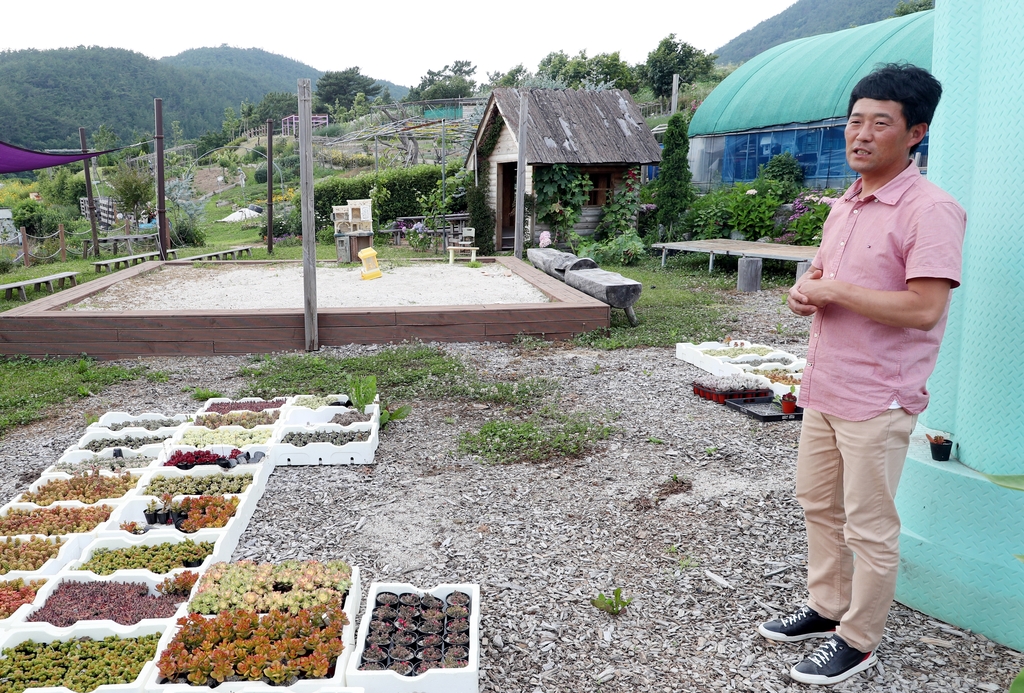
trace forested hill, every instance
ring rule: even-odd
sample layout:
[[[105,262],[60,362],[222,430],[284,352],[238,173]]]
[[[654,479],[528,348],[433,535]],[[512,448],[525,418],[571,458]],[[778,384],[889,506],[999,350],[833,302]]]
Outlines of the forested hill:
[[[257,48],[236,48],[222,45],[218,47],[209,47],[190,49],[176,55],[162,58],[158,62],[182,68],[197,68],[205,71],[216,70],[231,70],[258,77],[265,91],[291,92],[296,90],[297,79],[310,78],[314,86],[323,72],[301,62]]]
[[[718,55],[718,64],[740,63],[774,46],[800,38],[837,31],[878,21],[890,17],[899,0],[860,0],[854,3],[847,0],[799,0],[784,11],[760,23],[753,28],[741,34],[714,52]]]
[[[243,100],[256,104],[269,92],[296,93],[296,79],[307,76],[314,82],[323,73],[305,64],[258,49],[210,48],[194,49],[173,57],[155,60],[136,52],[115,48],[81,47],[50,50],[0,51],[0,140],[33,149],[79,147],[78,127],[85,127],[91,135],[103,124],[119,136],[122,145],[148,138],[154,129],[153,98],[163,98],[164,128],[171,146],[171,123],[178,121],[185,138],[195,138],[210,130],[221,130],[226,107],[232,107],[238,115]],[[392,96],[399,99],[406,90],[392,87]]]

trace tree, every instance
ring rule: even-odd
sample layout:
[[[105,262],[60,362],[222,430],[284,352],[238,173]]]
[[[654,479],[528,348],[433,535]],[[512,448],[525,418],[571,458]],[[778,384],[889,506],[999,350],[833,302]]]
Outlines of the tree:
[[[124,211],[130,211],[132,218],[132,224],[137,228],[138,221],[142,207],[153,200],[155,193],[154,179],[147,168],[134,168],[122,162],[108,179],[108,183],[113,191],[113,196],[119,207]]]
[[[628,64],[622,61],[618,52],[599,54],[589,59],[584,51],[571,58],[563,51],[549,53],[538,65],[537,75],[559,82],[570,88],[613,88],[636,91],[639,83],[632,69]]]
[[[298,114],[298,103],[297,92],[267,92],[255,109],[255,119],[262,124],[269,120],[279,121],[286,116]]]
[[[419,85],[412,88],[404,100],[413,101],[464,98],[472,95],[476,89],[476,84],[472,77],[476,70],[470,61],[459,60],[450,65],[446,65],[439,71],[428,70],[427,75],[422,77]]]
[[[357,94],[363,93],[367,99],[373,99],[380,93],[383,87],[372,78],[361,74],[358,65],[342,71],[325,72],[323,76],[317,80],[315,98],[318,111],[322,112],[329,107],[339,105],[346,109],[351,109]]]
[[[255,106],[246,99],[242,101],[240,108],[241,126],[246,131],[254,126]]]
[[[224,119],[222,123],[222,130],[224,134],[229,140],[234,138],[236,136],[242,122],[237,117],[233,108],[229,106],[224,110]]]
[[[669,119],[664,139],[664,150],[655,189],[655,200],[658,206],[658,221],[667,228],[678,223],[684,213],[694,200],[694,193],[691,183],[691,174],[688,163],[689,142],[687,132],[690,120],[682,113],[676,113]]]
[[[893,11],[893,17],[900,17],[926,10],[934,9],[934,0],[901,0],[896,6]]]
[[[647,61],[642,67],[641,78],[658,98],[671,97],[673,74],[679,74],[679,80],[682,85],[700,81],[707,81],[711,76],[715,66],[716,55],[706,53],[684,42],[676,41],[675,34],[671,34],[660,42],[657,48],[648,54]]]
[[[531,76],[528,70],[520,63],[505,73],[498,71],[487,74],[488,81],[488,85],[491,89],[503,87],[519,87],[523,85],[523,81]]]

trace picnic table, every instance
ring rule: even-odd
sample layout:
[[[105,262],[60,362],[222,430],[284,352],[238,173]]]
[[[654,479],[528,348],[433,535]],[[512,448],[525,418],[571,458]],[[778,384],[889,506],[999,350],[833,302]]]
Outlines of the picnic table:
[[[445,228],[432,230],[428,229],[424,230],[425,235],[441,239],[440,250],[447,251],[450,237],[454,237],[469,220],[470,216],[468,213],[455,213],[441,216],[445,223]],[[426,220],[425,216],[398,217],[395,222],[403,222],[410,226]],[[396,245],[400,244],[402,234],[409,230],[387,229],[381,232],[394,234]]]
[[[76,276],[79,272],[64,272],[62,273],[0,285],[0,289],[5,290],[5,299],[9,300],[13,298],[13,291],[17,290],[22,301],[27,299],[25,287],[32,285],[36,291],[41,291],[44,284],[51,294],[54,293],[53,282],[58,281],[58,288],[63,289],[65,279],[69,280],[71,286],[77,286]]]
[[[669,251],[709,253],[709,273],[713,270],[715,255],[736,256],[740,258],[737,288],[741,291],[756,291],[760,289],[762,259],[768,259],[797,262],[796,274],[798,278],[806,271],[818,250],[818,246],[797,246],[782,244],[754,242],[728,239],[709,239],[692,241],[660,243],[651,244],[653,248],[660,248],[662,252],[661,266],[664,268]]]

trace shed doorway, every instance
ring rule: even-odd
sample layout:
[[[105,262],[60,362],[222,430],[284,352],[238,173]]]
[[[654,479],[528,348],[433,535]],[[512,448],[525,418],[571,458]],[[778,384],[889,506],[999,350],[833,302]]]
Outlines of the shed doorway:
[[[516,219],[515,213],[516,207],[517,162],[498,164],[499,206],[497,213],[498,223],[496,224],[499,235],[499,250],[514,250]]]

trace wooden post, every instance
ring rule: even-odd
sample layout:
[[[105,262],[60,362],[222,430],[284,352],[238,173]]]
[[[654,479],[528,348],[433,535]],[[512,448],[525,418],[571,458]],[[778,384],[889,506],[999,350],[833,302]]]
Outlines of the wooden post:
[[[762,268],[762,258],[740,257],[738,265],[738,269],[737,290],[743,292],[753,292],[760,291]]]
[[[679,78],[679,74],[673,74],[671,104],[671,115],[673,115],[677,112],[678,104]]]
[[[267,247],[268,255],[273,255],[273,121],[269,118],[266,125],[267,129],[267,196]]]
[[[516,258],[521,260],[523,255],[524,241],[525,191],[526,159],[526,146],[528,107],[528,90],[520,88],[520,99],[518,141],[517,187],[516,192],[516,211],[514,247],[514,253]]]
[[[303,251],[303,272],[306,351],[315,351],[319,349],[318,338],[316,279],[316,233],[314,211],[313,166],[311,112],[311,79],[299,79],[298,83],[300,171],[300,184]]]
[[[58,225],[58,231],[60,250],[60,256],[61,262],[66,262],[67,258],[66,254],[65,231],[64,226],[62,223]]]
[[[162,112],[162,99],[154,98],[155,118],[155,154],[157,181],[157,192],[158,248],[161,261],[167,261],[170,246],[169,232],[167,224],[165,199],[164,162],[164,142]]]
[[[31,257],[30,259],[28,240],[26,228],[23,226],[20,227],[22,243],[23,257],[23,263],[25,267],[29,267],[31,263]]]
[[[98,230],[97,228],[95,203],[92,191],[90,171],[90,163],[91,159],[84,160],[84,171],[87,190],[87,206],[91,227],[91,231],[92,245],[94,257],[99,258]],[[87,147],[86,136],[84,127],[79,127],[80,140],[83,153],[88,153]],[[83,259],[88,256],[83,252]]]
[[[803,261],[797,262],[796,269],[796,279],[798,280],[809,270],[812,265],[812,261],[810,260]]]

